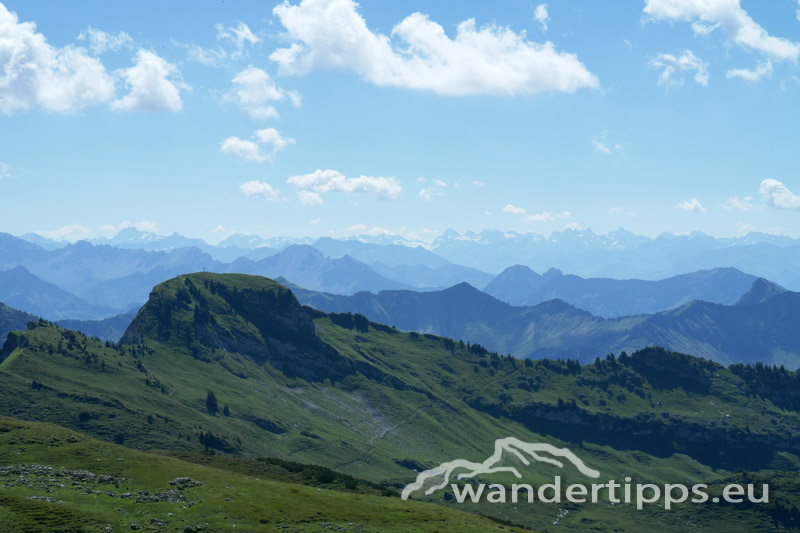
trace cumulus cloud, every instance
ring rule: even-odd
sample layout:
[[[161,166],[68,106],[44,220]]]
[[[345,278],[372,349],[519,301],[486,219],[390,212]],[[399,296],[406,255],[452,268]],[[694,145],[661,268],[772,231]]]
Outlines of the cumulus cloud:
[[[475,186],[481,188],[485,187],[485,183],[479,180],[473,180],[471,184]]]
[[[526,210],[523,208],[518,207],[511,204],[507,204],[507,205],[503,207],[502,211],[504,212],[513,214],[518,215],[525,214]]]
[[[90,27],[86,28],[88,29],[79,34],[76,40],[83,41],[87,41],[90,49],[94,54],[98,55],[108,51],[115,51],[124,47],[128,48],[133,45],[133,39],[126,32],[122,31],[115,34],[106,32]]]
[[[280,199],[280,192],[273,188],[268,182],[254,180],[242,183],[239,187],[242,193],[244,193],[246,196],[260,198],[270,201],[276,201]]]
[[[176,66],[170,63],[151,51],[139,49],[134,59],[134,66],[120,70],[120,74],[130,89],[129,94],[111,103],[113,109],[126,111],[137,110],[145,111],[166,110],[174,112],[181,111],[183,104],[179,90],[187,88],[180,79],[180,74]]]
[[[708,64],[695,56],[691,50],[685,50],[682,54],[678,55],[668,54],[660,54],[649,61],[649,67],[656,69],[662,69],[658,84],[666,86],[681,86],[684,84],[683,73],[694,72],[694,81],[703,86],[708,86],[709,75],[707,70]]]
[[[721,208],[729,210],[738,210],[747,212],[752,211],[756,209],[756,205],[752,204],[752,196],[746,196],[742,198],[736,196],[728,199],[728,200],[721,204]]]
[[[262,119],[277,118],[278,114],[276,108],[269,103],[280,101],[287,97],[296,107],[300,105],[300,96],[293,92],[285,91],[277,86],[265,71],[256,67],[250,66],[235,75],[232,81],[234,89],[228,98],[233,99],[240,108],[245,111],[250,118],[255,120]]]
[[[315,192],[306,190],[298,190],[297,195],[298,201],[303,205],[310,206],[314,206],[323,204],[324,202],[319,194]]]
[[[544,3],[536,6],[534,10],[534,19],[540,24],[543,31],[547,31],[549,18],[548,11],[548,7],[546,3]]]
[[[765,199],[770,206],[783,209],[800,209],[800,196],[795,195],[780,181],[772,179],[764,179],[760,185],[759,192]]]
[[[398,181],[392,177],[382,177],[362,176],[350,178],[335,170],[328,169],[324,170],[318,169],[312,173],[292,176],[286,181],[296,187],[298,199],[303,205],[318,205],[323,203],[322,194],[337,192],[348,194],[365,194],[380,200],[392,200],[397,198],[402,190]]]
[[[457,26],[455,38],[449,37],[442,26],[420,13],[411,14],[394,27],[390,35],[376,33],[369,29],[354,0],[303,0],[295,6],[285,1],[272,10],[286,30],[286,36],[292,41],[288,48],[278,49],[270,55],[283,72],[302,74],[317,68],[331,68],[355,71],[366,80],[379,86],[394,86],[449,95],[484,94],[536,94],[545,91],[572,92],[584,87],[593,88],[599,85],[597,78],[579,61],[576,55],[558,51],[552,41],[541,44],[528,41],[524,32],[516,33],[508,28],[491,25],[478,28],[474,19],[465,20]]]
[[[36,24],[32,22],[19,22],[18,16],[0,3],[0,110],[7,115],[39,106],[47,111],[66,112],[107,102],[113,98],[115,89],[113,80],[101,62],[88,54],[85,48],[69,45],[58,49],[48,44],[44,35],[36,31]]]
[[[692,198],[688,200],[680,203],[674,207],[685,212],[706,212],[706,209],[702,205],[697,198]]]
[[[744,81],[753,83],[758,81],[764,77],[770,77],[773,71],[772,61],[766,60],[758,65],[755,69],[751,70],[741,68],[728,70],[726,74],[726,79],[739,78]]]
[[[739,0],[647,0],[643,12],[652,19],[659,20],[681,21],[691,23],[695,33],[699,35],[707,35],[719,28],[735,43],[742,48],[751,49],[776,59],[796,61],[800,55],[800,45],[787,39],[769,35],[765,29],[753,20],[741,6]]]
[[[231,154],[252,162],[272,162],[275,155],[289,145],[295,143],[295,139],[283,137],[275,128],[267,128],[255,131],[252,137],[255,141],[243,139],[236,136],[232,136],[223,140],[220,146],[220,151],[224,153]],[[268,152],[261,149],[266,146],[272,147]]]
[[[425,185],[419,192],[419,196],[427,201],[431,201],[434,197],[443,196],[448,186],[447,182],[437,179],[429,180],[421,177],[419,181]]]
[[[73,242],[79,240],[87,238],[90,234],[90,229],[85,226],[77,224],[72,224],[63,226],[55,230],[47,231],[37,231],[36,233],[45,238],[60,241],[64,240]]]

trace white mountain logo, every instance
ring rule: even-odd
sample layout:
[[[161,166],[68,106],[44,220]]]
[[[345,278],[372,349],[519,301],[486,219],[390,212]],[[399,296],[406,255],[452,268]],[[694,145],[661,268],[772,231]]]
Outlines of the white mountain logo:
[[[432,484],[423,493],[428,495],[447,486],[455,470],[465,470],[457,475],[457,479],[467,479],[480,475],[501,472],[510,472],[518,478],[523,478],[515,466],[500,466],[501,461],[504,453],[510,454],[518,458],[521,463],[527,466],[531,463],[530,459],[554,465],[560,468],[564,468],[564,463],[552,457],[540,455],[544,453],[567,460],[571,463],[583,474],[591,478],[596,478],[600,477],[600,472],[587,466],[573,452],[566,448],[558,448],[548,443],[527,443],[513,437],[508,437],[495,440],[494,453],[480,464],[463,459],[458,459],[443,463],[436,467],[419,473],[415,481],[407,485],[402,492],[402,500],[408,499],[411,493],[423,488],[427,481]]]

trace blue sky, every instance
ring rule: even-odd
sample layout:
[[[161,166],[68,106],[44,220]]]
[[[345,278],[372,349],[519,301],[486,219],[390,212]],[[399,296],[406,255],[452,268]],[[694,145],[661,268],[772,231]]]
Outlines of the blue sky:
[[[800,236],[800,134],[800,7],[797,1],[659,0],[632,2],[394,2],[331,0],[276,2],[59,2],[29,0],[0,3],[0,231],[20,234],[33,231],[67,240],[111,235],[124,226],[219,240],[233,232],[301,236],[391,232],[425,240],[450,227],[460,231],[492,228],[545,234],[568,227],[590,228],[600,234],[621,227],[646,235],[699,230],[723,237],[758,231]]]

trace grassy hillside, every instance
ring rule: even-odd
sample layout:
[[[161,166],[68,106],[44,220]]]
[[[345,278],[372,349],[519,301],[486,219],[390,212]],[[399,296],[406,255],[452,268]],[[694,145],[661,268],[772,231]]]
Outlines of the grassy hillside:
[[[455,458],[483,459],[491,452],[495,439],[511,436],[527,442],[547,442],[572,449],[607,478],[631,477],[642,482],[710,482],[732,476],[731,472],[743,468],[780,479],[776,471],[796,470],[800,464],[800,380],[797,373],[763,366],[725,368],[713,362],[657,349],[605,358],[590,365],[553,361],[521,361],[443,337],[400,332],[356,315],[324,313],[301,307],[288,289],[265,278],[236,275],[197,274],[175,278],[156,287],[118,347],[47,323],[11,336],[0,354],[0,404],[4,415],[59,424],[105,440],[140,449],[160,449],[190,459],[205,448],[223,454],[245,471],[247,458],[270,457],[317,464],[394,489],[412,481],[418,471]],[[527,507],[516,514],[515,523],[542,528],[553,517]],[[634,512],[627,520],[631,531],[653,522],[653,516]],[[574,510],[572,518],[594,520],[599,515],[593,505]],[[560,471],[552,467],[531,472],[532,480],[541,483]],[[560,472],[567,480],[586,481],[579,472]]]
[[[266,530],[315,531],[330,529],[341,531],[407,531],[410,527],[417,531],[510,531],[514,529],[475,515],[434,505],[371,494],[338,491],[271,479],[270,471],[262,470],[254,475],[245,475],[222,468],[201,465],[98,441],[54,425],[35,423],[0,417],[0,530],[7,532],[52,531],[116,531],[136,529],[154,529],[160,531],[262,531]]]

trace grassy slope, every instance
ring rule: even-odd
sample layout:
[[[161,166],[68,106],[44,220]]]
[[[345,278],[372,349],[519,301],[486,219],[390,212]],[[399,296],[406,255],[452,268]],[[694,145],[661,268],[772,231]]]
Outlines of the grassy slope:
[[[209,531],[242,531],[265,530],[304,531],[331,528],[343,531],[405,531],[412,527],[415,531],[497,531],[513,529],[474,515],[428,504],[373,495],[347,493],[254,477],[104,443],[56,426],[0,417],[0,463],[7,468],[0,471],[0,530],[5,532],[54,530],[69,531],[98,531],[130,529],[132,522],[142,527],[155,525],[154,519],[167,523],[155,528],[164,531],[183,531],[186,526],[206,524]],[[137,502],[143,491],[153,495],[170,490],[181,493],[183,501]],[[89,481],[85,475],[62,471],[88,470],[97,475],[115,476],[119,484]],[[168,482],[179,477],[188,477],[204,484],[180,490]],[[31,465],[50,466],[53,471],[34,470]],[[29,499],[32,497],[52,498],[63,503]]]

